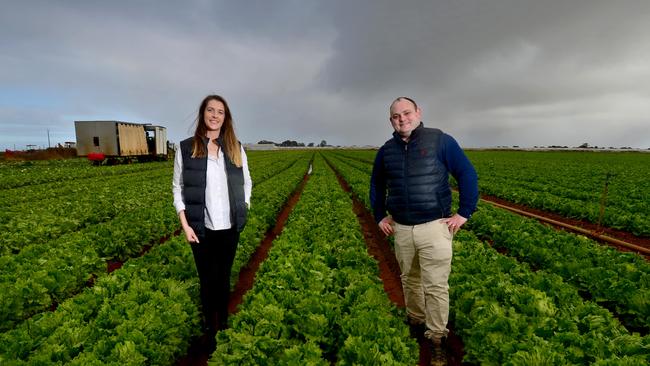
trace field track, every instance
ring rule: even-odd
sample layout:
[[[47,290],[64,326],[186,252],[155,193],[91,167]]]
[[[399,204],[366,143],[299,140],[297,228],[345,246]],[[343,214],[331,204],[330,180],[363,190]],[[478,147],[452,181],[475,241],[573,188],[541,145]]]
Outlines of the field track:
[[[536,209],[517,204],[492,196],[481,195],[481,200],[524,216],[535,218],[556,228],[582,234],[602,243],[613,246],[622,251],[628,251],[640,254],[650,260],[650,238],[639,237],[625,231],[604,227],[582,220],[571,219],[551,212]]]

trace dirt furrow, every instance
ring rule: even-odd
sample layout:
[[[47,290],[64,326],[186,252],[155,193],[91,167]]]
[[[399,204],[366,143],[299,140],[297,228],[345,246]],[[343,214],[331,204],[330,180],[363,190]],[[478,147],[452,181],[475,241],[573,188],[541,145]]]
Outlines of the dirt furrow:
[[[353,203],[353,209],[361,226],[365,241],[367,245],[369,254],[373,256],[378,262],[381,278],[386,292],[390,300],[398,307],[405,307],[404,298],[400,276],[399,266],[389,242],[385,235],[380,231],[371,213],[359,199],[333,165],[326,159],[328,165],[334,171],[339,182],[342,188],[351,195]],[[452,323],[448,327],[450,331],[448,337],[448,344],[449,348],[448,357],[448,365],[460,365],[464,354],[462,340],[454,333]],[[419,355],[419,365],[429,365],[431,361],[432,352],[430,344],[416,330],[412,328],[411,333],[417,340],[420,348]]]
[[[241,303],[245,294],[253,287],[255,276],[261,264],[267,258],[273,242],[282,231],[290,214],[298,201],[309,178],[309,174],[306,173],[301,182],[292,193],[276,218],[275,225],[267,231],[263,239],[258,247],[247,263],[240,271],[237,283],[231,293],[228,306],[228,311],[231,316],[238,311],[238,307]],[[193,341],[188,351],[187,355],[177,361],[176,366],[205,366],[211,354],[210,343],[203,336]]]
[[[514,203],[492,196],[481,194],[481,200],[499,205],[501,208],[516,210],[518,214],[533,217],[547,224],[560,229],[575,232],[589,237],[599,242],[613,246],[622,251],[629,251],[637,253],[643,256],[647,259],[650,259],[650,238],[639,237],[625,231],[604,227],[587,221],[568,218],[557,214],[537,209]],[[625,242],[617,245],[617,241]],[[560,223],[559,225],[553,223],[553,221]],[[607,240],[611,238],[615,240]]]

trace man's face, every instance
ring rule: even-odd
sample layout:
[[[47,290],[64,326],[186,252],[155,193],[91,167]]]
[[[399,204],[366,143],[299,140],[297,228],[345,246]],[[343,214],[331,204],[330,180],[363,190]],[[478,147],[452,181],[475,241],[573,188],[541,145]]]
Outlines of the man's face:
[[[421,120],[421,110],[415,107],[413,103],[408,100],[400,99],[391,106],[390,113],[390,120],[391,124],[397,133],[403,138],[408,138],[413,130],[418,126]]]

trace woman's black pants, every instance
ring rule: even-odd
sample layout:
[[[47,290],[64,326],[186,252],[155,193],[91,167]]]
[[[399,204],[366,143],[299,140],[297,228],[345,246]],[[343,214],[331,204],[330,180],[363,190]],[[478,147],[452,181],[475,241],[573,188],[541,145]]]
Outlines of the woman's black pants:
[[[230,274],[239,239],[239,234],[235,228],[214,231],[206,228],[204,237],[199,237],[199,243],[191,244],[200,282],[200,293],[206,330],[212,333],[227,328],[228,308],[230,289]]]

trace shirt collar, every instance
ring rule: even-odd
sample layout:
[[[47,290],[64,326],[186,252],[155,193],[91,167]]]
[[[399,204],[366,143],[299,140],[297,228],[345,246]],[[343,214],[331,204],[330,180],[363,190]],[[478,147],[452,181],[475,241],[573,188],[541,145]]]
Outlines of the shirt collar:
[[[412,131],[409,137],[409,141],[415,139],[423,128],[423,123],[424,122],[420,121],[419,125]],[[393,135],[394,139],[403,144],[405,144],[408,142],[403,140],[401,135],[400,135],[395,131],[394,130]]]

